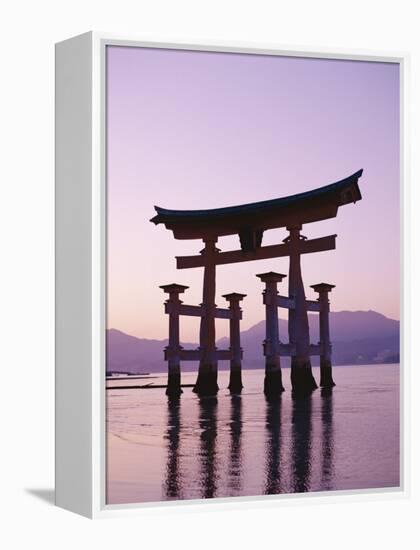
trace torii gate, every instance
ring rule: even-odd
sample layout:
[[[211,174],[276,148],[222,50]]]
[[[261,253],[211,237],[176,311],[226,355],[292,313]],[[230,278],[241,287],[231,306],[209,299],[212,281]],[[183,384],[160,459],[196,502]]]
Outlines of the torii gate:
[[[179,337],[167,351],[168,362],[178,347],[172,379],[169,371],[167,394],[180,393],[179,374],[179,361],[183,358],[199,360],[198,378],[194,390],[200,395],[214,395],[218,392],[217,375],[217,359],[232,359],[232,353],[221,352],[216,349],[215,334],[215,318],[219,317],[232,318],[215,305],[216,283],[216,266],[233,263],[289,256],[289,300],[293,300],[293,307],[289,307],[288,331],[291,348],[291,378],[293,391],[297,393],[308,393],[317,387],[312,372],[310,359],[311,347],[309,338],[308,307],[301,272],[300,255],[335,249],[336,234],[308,240],[301,233],[302,225],[336,217],[339,207],[362,199],[358,183],[363,169],[335,183],[306,192],[277,199],[230,207],[206,210],[170,210],[155,206],[157,215],[150,220],[156,224],[162,223],[173,232],[175,239],[201,239],[204,243],[204,249],[196,256],[176,257],[177,269],[204,268],[203,291],[203,303],[199,306],[184,306],[190,310],[183,313],[178,309],[178,314],[197,315],[201,317],[199,349],[189,355],[179,347]],[[286,227],[289,234],[282,244],[261,246],[264,230]],[[241,249],[222,252],[215,246],[219,236],[239,234]],[[266,355],[266,394],[283,391],[277,375],[271,377],[267,367]],[[179,294],[187,288],[180,285],[164,285],[163,290],[170,293],[170,288],[178,287],[177,301],[180,307]],[[325,306],[326,286],[331,290],[334,285],[316,285]],[[325,367],[330,360],[330,353],[326,349],[319,352],[326,362]],[[331,376],[324,372],[325,385],[333,385]],[[321,328],[329,325],[324,314]]]

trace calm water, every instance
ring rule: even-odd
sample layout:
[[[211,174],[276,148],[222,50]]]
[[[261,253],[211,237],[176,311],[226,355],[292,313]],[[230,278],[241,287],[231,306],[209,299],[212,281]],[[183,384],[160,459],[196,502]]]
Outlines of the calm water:
[[[287,391],[276,402],[267,402],[262,392],[263,370],[243,370],[244,391],[240,397],[231,397],[227,391],[228,371],[219,371],[219,393],[217,398],[200,399],[187,387],[178,404],[169,405],[163,389],[111,390],[107,392],[108,425],[107,452],[107,502],[111,504],[183,499],[189,499],[348,489],[391,487],[399,485],[399,365],[371,365],[348,367],[335,367],[333,373],[337,385],[329,396],[317,389],[310,398],[295,400],[291,398],[288,368],[283,371],[283,380]],[[144,384],[150,380],[108,382],[113,385]],[[196,373],[184,373],[182,383],[193,383]],[[165,375],[149,379],[156,384],[165,383]],[[315,379],[319,380],[319,370],[314,368]]]

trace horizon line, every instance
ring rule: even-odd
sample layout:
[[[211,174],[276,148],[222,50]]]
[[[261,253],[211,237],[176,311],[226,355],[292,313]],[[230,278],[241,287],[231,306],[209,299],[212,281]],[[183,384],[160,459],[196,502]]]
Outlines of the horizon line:
[[[396,319],[389,317],[382,313],[375,310],[370,309],[366,310],[354,310],[344,309],[346,310],[330,311],[330,314],[335,313],[368,313],[372,312],[377,314],[389,320],[394,321],[400,323],[400,319]],[[108,331],[114,330],[129,336],[136,338],[147,340],[160,340],[160,338],[157,338],[138,336],[128,333],[120,329],[113,327],[106,327],[105,330]],[[246,332],[250,330],[262,322],[264,322],[264,319],[262,319],[245,330],[241,330],[241,333]],[[308,312],[308,317],[309,315],[313,316],[319,314],[316,312]],[[287,318],[279,317],[279,320],[287,321]],[[226,337],[227,336],[222,336],[219,340]],[[167,340],[167,337],[165,337],[161,340]]]

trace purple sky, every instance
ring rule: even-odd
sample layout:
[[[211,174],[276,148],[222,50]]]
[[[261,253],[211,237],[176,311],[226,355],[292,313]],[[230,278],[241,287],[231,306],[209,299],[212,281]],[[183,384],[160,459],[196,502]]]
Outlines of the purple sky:
[[[338,285],[331,295],[331,310],[375,310],[399,320],[399,66],[394,64],[122,47],[108,47],[107,75],[108,165],[108,326],[134,335],[151,338],[167,337],[167,320],[163,312],[164,293],[157,286],[174,281],[191,286],[184,296],[185,303],[196,304],[201,302],[202,269],[176,271],[174,255],[196,254],[202,247],[201,241],[179,241],[165,228],[148,222],[154,214],[153,205],[183,209],[211,208],[264,200],[301,192],[339,180],[363,167],[364,173],[359,182],[363,198],[356,204],[342,207],[335,219],[305,226],[302,233],[310,238],[338,233],[337,250],[303,256],[302,267],[308,298],[316,298],[309,285],[323,281]],[[288,258],[218,267],[217,304],[224,308],[222,294],[233,291],[245,293],[243,330],[263,319],[262,286],[255,274],[270,270],[288,273]],[[198,341],[198,319],[182,318],[181,338],[185,341]],[[284,229],[265,232],[263,244],[279,243],[287,234]],[[220,249],[239,248],[237,236],[219,239]],[[217,320],[217,337],[228,334],[228,322]],[[287,281],[279,291],[287,293]]]

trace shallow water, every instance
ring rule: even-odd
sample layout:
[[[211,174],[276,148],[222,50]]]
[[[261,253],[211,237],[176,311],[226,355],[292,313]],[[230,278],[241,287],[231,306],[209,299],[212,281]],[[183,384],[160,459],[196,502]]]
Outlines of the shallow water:
[[[107,390],[107,504],[134,503],[179,499],[188,499],[366,488],[394,487],[399,485],[399,365],[370,365],[366,366],[336,367],[332,371],[337,385],[328,395],[318,389],[307,399],[292,399],[290,389],[290,369],[283,369],[283,382],[287,390],[278,401],[267,402],[262,392],[264,374],[262,370],[243,370],[244,389],[241,396],[231,397],[227,389],[229,371],[219,371],[219,393],[217,398],[200,399],[187,387],[177,404],[169,404],[163,389]],[[107,385],[144,385],[148,380],[121,380]],[[184,373],[182,383],[194,383],[196,373]],[[165,383],[167,378],[163,375],[149,380],[156,384]],[[314,377],[319,381],[319,369],[314,368]]]

